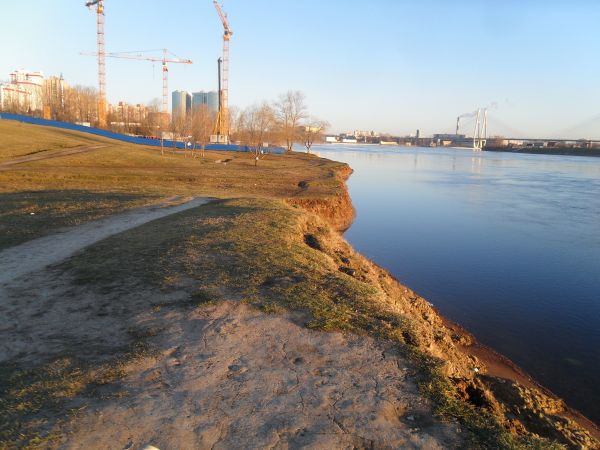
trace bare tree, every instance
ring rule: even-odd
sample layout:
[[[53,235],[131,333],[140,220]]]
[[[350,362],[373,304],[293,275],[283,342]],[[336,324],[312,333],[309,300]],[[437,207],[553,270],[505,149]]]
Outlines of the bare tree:
[[[141,135],[148,136],[160,136],[161,126],[162,119],[160,109],[160,100],[154,100],[146,106],[146,114],[141,118],[139,130]]]
[[[230,142],[235,142],[239,140],[239,132],[238,134],[241,111],[236,105],[231,105],[228,109],[229,118],[230,136]]]
[[[204,158],[206,145],[210,142],[210,138],[215,122],[215,115],[208,106],[203,104],[193,110],[191,121],[191,133],[194,143],[193,151],[195,148],[196,144],[200,145],[200,154]],[[197,155],[193,152],[194,158]]]
[[[14,91],[10,91],[6,90],[5,95],[2,105],[0,104],[1,110],[5,111],[9,113],[20,114],[26,114],[27,112],[26,101],[22,100],[23,95],[19,94]]]
[[[239,122],[238,124],[239,128],[238,132],[241,141],[248,146],[254,157],[255,167],[263,154],[263,149],[265,145],[269,140],[272,135],[276,121],[274,111],[272,107],[265,102],[261,105],[251,107],[240,113]]]
[[[306,118],[306,113],[307,109],[305,103],[305,97],[303,93],[299,91],[289,91],[280,96],[279,100],[275,103],[274,108],[276,118],[279,130],[285,143],[287,152],[291,152],[294,143],[298,140],[300,122]]]
[[[76,86],[70,90],[71,94],[69,98],[71,105],[71,109],[74,114],[74,118],[76,122],[94,123],[98,121],[97,98],[97,90],[94,88],[83,86]]]
[[[304,124],[302,128],[301,135],[302,141],[308,153],[310,153],[311,148],[314,143],[323,141],[323,134],[330,125],[327,121],[311,118]]]
[[[176,115],[171,119],[170,129],[172,136],[172,152],[175,153],[176,145],[177,140],[182,138],[185,134],[187,117],[180,115]]]

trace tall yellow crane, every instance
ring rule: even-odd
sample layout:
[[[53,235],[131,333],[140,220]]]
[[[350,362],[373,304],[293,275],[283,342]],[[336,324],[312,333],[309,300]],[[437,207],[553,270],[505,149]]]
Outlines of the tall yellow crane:
[[[181,58],[166,49],[162,49],[160,50],[149,50],[130,52],[115,52],[105,53],[106,57],[155,62],[162,62],[162,68],[163,82],[162,89],[162,113],[166,116],[168,113],[168,71],[168,63],[189,64],[194,63],[189,59]],[[158,51],[162,51],[162,56],[144,55],[144,53],[156,52]],[[93,56],[97,55],[97,53],[81,53],[84,55]]]
[[[217,0],[213,0],[214,5],[224,28],[223,41],[223,56],[219,60],[219,107],[215,129],[216,141],[222,143],[227,143],[229,134],[229,121],[228,100],[229,92],[228,88],[229,78],[229,42],[233,33],[229,25],[227,15],[223,11]]]
[[[97,24],[97,50],[98,72],[98,119],[100,127],[106,127],[106,75],[105,56],[104,11],[104,0],[89,0],[84,5],[89,8],[96,6]]]

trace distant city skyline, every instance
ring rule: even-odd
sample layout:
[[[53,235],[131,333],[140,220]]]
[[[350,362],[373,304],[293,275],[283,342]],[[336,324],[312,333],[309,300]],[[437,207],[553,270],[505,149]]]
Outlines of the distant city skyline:
[[[404,136],[420,129],[422,134],[453,132],[457,116],[484,106],[490,106],[490,133],[515,137],[600,138],[600,32],[595,24],[600,16],[600,2],[579,0],[569,2],[532,0],[496,2],[490,0],[358,1],[257,1],[227,0],[223,3],[234,32],[231,42],[230,104],[242,108],[264,100],[272,100],[289,89],[304,91],[311,114],[329,120],[332,132],[364,129]],[[211,0],[174,0],[166,4],[135,0],[124,2],[105,0],[107,51],[129,51],[166,48],[195,63],[190,66],[171,65],[169,75],[169,91],[212,91],[217,89],[217,59],[221,54],[222,29]],[[58,0],[51,2],[13,2],[3,5],[0,28],[4,43],[0,68],[0,81],[17,69],[41,71],[47,76],[62,74],[71,85],[97,86],[95,58],[79,55],[83,51],[95,51],[95,14],[84,7],[84,1]],[[147,104],[161,96],[162,78],[160,64],[107,59],[107,101]]]

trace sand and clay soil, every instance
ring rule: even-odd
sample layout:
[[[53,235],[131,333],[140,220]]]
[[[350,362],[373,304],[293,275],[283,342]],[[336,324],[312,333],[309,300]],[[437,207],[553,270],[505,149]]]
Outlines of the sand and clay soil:
[[[187,308],[169,306],[184,303],[190,294],[176,289],[169,292],[124,285],[109,290],[75,282],[69,272],[55,264],[99,239],[154,218],[201,204],[205,199],[197,199],[176,207],[140,210],[85,225],[67,232],[37,240],[44,258],[17,258],[35,247],[33,242],[0,253],[1,280],[0,325],[0,363],[31,369],[47,364],[59,371],[56,361],[76,347],[80,364],[90,373],[71,375],[73,379],[59,409],[37,412],[34,423],[40,436],[53,435],[42,447],[78,449],[140,449],[149,444],[161,449],[208,448],[456,448],[462,443],[459,425],[445,424],[433,418],[432,406],[419,395],[417,387],[410,377],[412,366],[397,353],[394,346],[363,336],[307,330],[303,325],[307,319],[302,313],[267,314],[238,301],[225,301]],[[116,367],[112,358],[124,351],[122,346],[140,336],[154,351],[121,359]],[[97,374],[116,369],[119,373],[108,382]],[[155,304],[150,311],[141,305]]]
[[[298,324],[293,315],[267,315],[238,302],[226,302],[198,310],[185,317],[168,317],[179,324],[159,338],[161,348],[167,349],[158,359],[135,363],[121,387],[130,394],[124,400],[89,409],[73,426],[65,447],[75,449],[108,448],[118,443],[119,448],[136,448],[149,443],[160,449],[299,448],[427,448],[431,449],[454,448],[461,442],[455,428],[432,420],[430,407],[420,397],[414,384],[406,379],[407,364],[393,350],[372,340],[349,335],[311,331]]]

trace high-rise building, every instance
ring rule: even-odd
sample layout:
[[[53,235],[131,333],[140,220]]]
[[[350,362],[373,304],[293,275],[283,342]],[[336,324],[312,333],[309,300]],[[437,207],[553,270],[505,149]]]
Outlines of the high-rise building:
[[[181,118],[185,118],[191,112],[192,102],[192,98],[189,92],[185,91],[181,91],[173,91],[172,96],[172,115],[173,119]]]
[[[203,91],[198,92],[194,92],[192,95],[192,108],[194,112],[202,105],[207,105],[210,111],[216,113],[218,110],[219,97],[217,91],[209,91],[207,92]]]
[[[44,85],[46,101],[49,103],[55,103],[64,106],[65,88],[68,88],[68,86],[65,82],[63,77],[61,73],[60,77],[52,76],[44,80]]]

